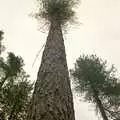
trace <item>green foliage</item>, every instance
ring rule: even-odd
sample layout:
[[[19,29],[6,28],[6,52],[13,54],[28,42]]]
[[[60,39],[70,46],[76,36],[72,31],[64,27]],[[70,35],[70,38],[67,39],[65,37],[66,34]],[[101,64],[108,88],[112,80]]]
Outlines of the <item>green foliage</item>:
[[[27,109],[29,102],[31,98],[31,92],[33,88],[33,84],[28,80],[29,77],[20,65],[17,66],[21,67],[15,70],[19,71],[15,75],[17,76],[13,76],[15,74],[13,74],[12,75],[10,74],[9,73],[10,77],[7,78],[3,87],[1,88],[0,93],[0,104],[1,114],[4,114],[5,117],[8,117],[8,120],[25,120],[27,113]],[[7,59],[7,61],[12,61],[9,59]],[[13,64],[10,62],[8,63],[11,63],[10,67]],[[5,73],[5,74],[8,73],[10,72],[6,72]],[[14,69],[13,72],[10,73],[12,73],[13,73],[14,73]],[[12,67],[15,68],[17,67]],[[2,77],[1,78],[2,80]]]
[[[16,78],[11,84],[10,80],[4,88],[3,88],[1,92],[2,92],[2,96],[0,100],[1,100],[2,105],[4,105],[3,110],[4,112],[5,110],[7,115],[9,119],[9,120],[14,118],[14,120],[20,120],[25,118],[26,116],[26,112],[27,108],[30,98],[31,91],[33,88],[33,83],[32,85],[28,79],[28,76],[23,72],[24,73],[20,74],[19,78]]]
[[[40,6],[39,11],[40,12],[35,15],[37,16],[35,17],[40,18],[38,17],[43,18],[49,21],[49,22],[56,21],[61,24],[64,24],[69,21],[73,20],[75,13],[74,9],[73,11],[74,6],[79,4],[79,0],[37,0]]]
[[[19,73],[20,73],[24,64],[22,58],[17,56],[15,56],[15,54],[10,52],[9,54],[8,52],[8,57],[6,63],[6,64],[8,67],[8,69],[4,71],[6,71],[6,74],[8,74],[8,76],[16,76],[18,72]]]
[[[77,93],[84,93],[85,95],[85,100],[89,101],[96,104],[95,95],[95,90],[97,93],[98,97],[102,102],[104,109],[107,114],[108,117],[113,119],[118,118],[120,118],[117,116],[120,116],[120,107],[119,109],[120,101],[120,86],[119,79],[116,75],[116,70],[114,66],[112,64],[111,68],[109,68],[107,67],[107,63],[108,62],[104,61],[95,55],[81,55],[76,61],[75,66],[73,70],[71,70],[71,74],[73,77],[75,89]]]
[[[83,55],[84,56],[80,56],[78,60],[76,61],[75,68],[76,69],[72,70],[72,74],[74,78],[75,87],[76,91],[81,92],[89,92],[85,94],[87,95],[91,95],[93,90],[91,89],[95,88],[97,91],[101,91],[101,89],[105,88],[106,83],[108,75],[108,72],[106,70],[106,61],[103,61],[95,55],[88,56],[87,54],[87,56]]]
[[[0,78],[1,76],[0,83],[0,90],[1,88],[4,84],[6,80],[7,79],[11,79],[13,77],[17,77],[17,75],[21,72],[23,68],[22,68],[24,64],[22,58],[18,56],[15,56],[15,54],[10,52],[9,54],[8,52],[8,56],[6,62],[1,56],[0,61],[0,70],[1,74]]]
[[[33,88],[33,84],[31,82],[30,84],[29,75],[27,75],[23,68],[24,64],[23,60],[21,57],[17,56],[13,53],[9,52],[6,60],[2,57],[0,57],[0,120],[25,120],[27,115],[27,108],[29,104],[29,102],[31,98],[31,92]],[[1,35],[4,33],[0,32],[0,38],[2,39]],[[1,45],[1,42],[0,44]],[[3,46],[0,46],[1,47]]]
[[[0,60],[0,64],[1,68],[4,72],[6,76],[12,77],[13,76],[17,76],[17,73],[21,73],[20,72],[24,64],[22,58],[18,56],[15,56],[15,54],[10,52],[11,53],[8,53],[7,61],[5,61],[2,59]]]

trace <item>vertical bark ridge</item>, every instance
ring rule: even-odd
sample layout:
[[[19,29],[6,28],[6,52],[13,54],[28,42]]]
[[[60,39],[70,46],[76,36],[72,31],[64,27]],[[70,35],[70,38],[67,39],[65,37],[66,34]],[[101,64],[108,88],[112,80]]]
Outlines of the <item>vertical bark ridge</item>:
[[[66,57],[64,43],[62,32],[62,30],[60,24],[56,22],[51,22],[50,30],[48,35],[46,45],[43,53],[41,65],[39,69],[37,80],[35,85],[35,89],[33,94],[33,98],[32,99],[29,113],[28,118],[28,120],[75,120],[74,114],[73,103],[73,99],[70,84],[68,70],[66,59]]]

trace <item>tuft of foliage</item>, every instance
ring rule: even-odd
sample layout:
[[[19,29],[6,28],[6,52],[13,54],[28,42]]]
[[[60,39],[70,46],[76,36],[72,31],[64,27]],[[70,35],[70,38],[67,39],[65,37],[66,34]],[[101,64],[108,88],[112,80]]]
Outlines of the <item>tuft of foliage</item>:
[[[36,15],[36,18],[44,18],[46,20],[50,22],[55,21],[56,21],[61,24],[64,25],[65,23],[69,21],[73,21],[73,19],[75,15],[75,11],[73,9],[75,6],[79,4],[79,0],[37,0],[40,6],[39,11]]]
[[[17,75],[23,70],[24,62],[23,64],[23,59],[21,57],[17,56],[13,53],[9,52],[8,55],[6,62],[1,56],[0,61],[0,72],[4,74],[1,74],[0,79],[1,77],[0,82],[0,90],[1,88],[4,84],[6,80],[6,79],[10,78],[9,79],[13,77],[17,77]]]
[[[100,90],[106,87],[106,82],[108,79],[108,72],[106,70],[107,66],[106,65],[106,61],[102,61],[102,59],[101,59],[95,55],[89,55],[91,56],[87,55],[83,55],[79,57],[76,61],[74,70],[71,71],[72,75],[74,78],[75,89],[77,92],[81,92],[81,93],[85,92],[89,92],[86,95],[86,99],[89,94],[89,98],[90,96],[92,93],[92,88],[96,88],[97,91],[102,91]],[[92,99],[90,98],[87,99]]]
[[[21,57],[17,56],[15,56],[15,54],[11,52],[8,53],[7,62],[8,67],[9,65],[9,70],[6,70],[8,75],[12,76],[16,76],[18,72],[19,73],[20,73],[24,64],[23,61],[23,59]]]

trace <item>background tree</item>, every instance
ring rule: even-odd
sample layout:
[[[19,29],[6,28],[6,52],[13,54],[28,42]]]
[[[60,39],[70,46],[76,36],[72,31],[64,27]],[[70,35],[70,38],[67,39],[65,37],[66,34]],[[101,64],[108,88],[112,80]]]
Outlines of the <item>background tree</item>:
[[[5,120],[8,118],[8,120],[23,120],[26,118],[27,112],[26,114],[27,110],[28,104],[30,100],[31,96],[30,97],[33,84],[28,80],[28,76],[29,77],[23,69],[24,68],[18,65],[22,60],[22,64],[23,64],[23,60],[19,59],[20,60],[16,66],[9,61],[13,60],[14,63],[14,61],[13,59],[10,59],[10,54],[9,54],[6,61],[4,61],[4,65],[9,65],[10,69],[10,74],[9,72],[9,68],[1,66],[3,74],[10,76],[8,77],[7,77],[5,81],[3,86],[1,87],[0,92],[0,103],[1,113],[5,118]],[[3,77],[1,77],[1,80],[5,78]],[[16,72],[16,71],[18,71],[17,75]]]
[[[64,45],[64,41],[62,31],[62,27],[66,25],[68,22],[73,20],[75,12],[74,13],[73,7],[78,4],[79,0],[37,0],[39,5],[40,5],[39,11],[36,15],[36,17],[39,21],[42,18],[49,23],[50,26],[46,44],[45,47],[42,58],[41,66],[40,66],[34,91],[32,99],[30,108],[28,114],[28,120],[75,120],[74,114],[73,103],[73,99],[71,90],[66,59],[65,49]]]
[[[115,101],[114,101],[119,95],[120,97],[120,92],[116,89],[119,89],[120,87],[116,87],[119,85],[118,82],[119,81],[117,77],[116,76],[116,72],[114,67],[113,66],[109,69],[107,66],[107,62],[105,61],[104,61],[95,55],[89,55],[91,56],[85,55],[87,56],[83,55],[84,56],[80,56],[77,60],[75,64],[75,66],[73,70],[71,70],[71,73],[73,77],[75,88],[75,90],[79,93],[84,93],[85,95],[85,100],[89,101],[96,104],[96,107],[100,109],[99,110],[104,120],[108,120],[108,118],[115,117],[114,112],[115,114],[115,109],[119,104],[117,103],[115,107]],[[111,109],[113,112],[113,114],[112,115],[112,111],[110,114]],[[118,112],[117,115],[119,115]]]
[[[31,91],[33,87],[33,84],[28,80],[29,76],[26,73],[23,68],[24,62],[23,64],[23,60],[21,57],[17,56],[13,53],[9,52],[6,60],[2,57],[0,57],[0,120],[25,120],[27,115],[27,108],[29,104],[29,102],[31,98]],[[3,38],[0,35],[0,37],[2,40]],[[1,42],[0,44],[2,45],[2,41],[0,41]]]

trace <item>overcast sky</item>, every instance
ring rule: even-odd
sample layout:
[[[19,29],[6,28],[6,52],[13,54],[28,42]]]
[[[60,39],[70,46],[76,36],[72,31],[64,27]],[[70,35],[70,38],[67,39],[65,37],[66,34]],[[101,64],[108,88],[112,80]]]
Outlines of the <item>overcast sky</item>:
[[[91,54],[96,54],[102,58],[107,60],[110,64],[115,64],[119,71],[120,69],[120,53],[119,55],[120,47],[120,0],[82,0],[80,7],[77,11],[77,16],[79,19],[79,24],[81,21],[82,25],[78,24],[72,27],[65,36],[65,42],[67,55],[68,67],[71,68],[73,67],[73,63],[75,63],[76,58],[78,58],[82,53]],[[35,0],[0,0],[0,29],[4,30],[5,32],[5,39],[4,39],[6,47],[7,47],[7,51],[12,51],[16,53],[18,55],[22,56],[24,60],[26,65],[25,68],[27,72],[31,75],[31,80],[36,80],[36,76],[40,62],[41,57],[42,53],[40,53],[40,54],[36,61],[34,66],[32,68],[32,65],[36,55],[42,46],[45,42],[47,34],[47,31],[42,32],[43,30],[38,31],[39,27],[38,22],[33,18],[29,16],[30,13],[36,9],[36,4]],[[95,116],[94,109],[93,105],[82,102],[79,102],[79,98],[75,98],[75,102],[76,120],[97,120],[99,119]]]

